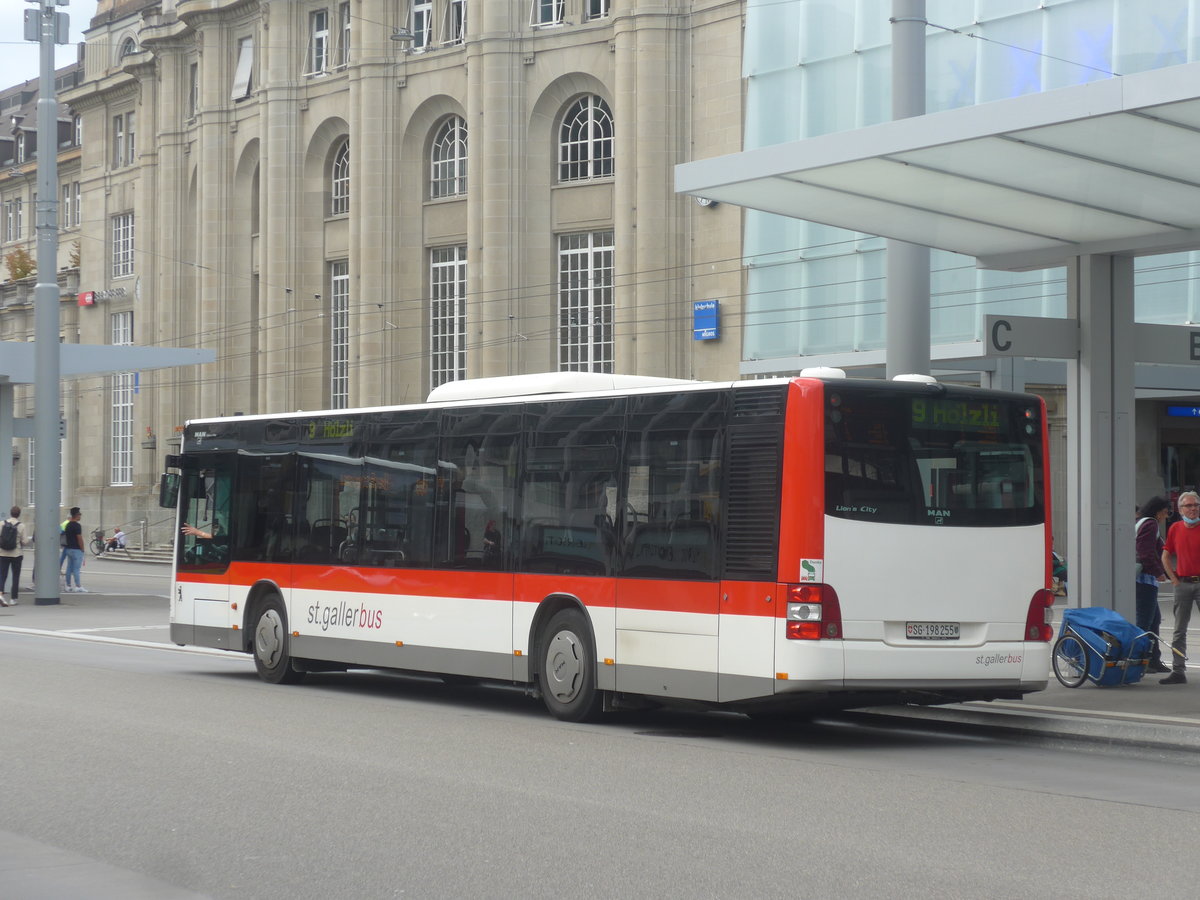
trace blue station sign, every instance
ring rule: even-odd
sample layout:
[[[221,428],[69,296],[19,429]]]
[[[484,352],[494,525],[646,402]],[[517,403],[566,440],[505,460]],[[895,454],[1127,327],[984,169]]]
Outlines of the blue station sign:
[[[714,340],[719,338],[719,301],[715,300],[693,301],[693,340]]]

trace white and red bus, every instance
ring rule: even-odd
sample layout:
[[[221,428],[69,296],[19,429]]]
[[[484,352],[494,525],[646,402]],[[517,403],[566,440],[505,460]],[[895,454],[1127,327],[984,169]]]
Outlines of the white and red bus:
[[[749,713],[1017,697],[1046,687],[1049,669],[1049,520],[1044,406],[1038,397],[933,383],[851,380],[824,369],[819,376],[718,384],[579,373],[483,379],[445,384],[420,405],[211,419],[187,423],[180,456],[169,457],[162,495],[190,528],[177,541],[170,623],[173,642],[252,654],[262,679],[295,682],[311,671],[375,668],[526,684],[561,719],[582,720],[623,705],[686,700]]]

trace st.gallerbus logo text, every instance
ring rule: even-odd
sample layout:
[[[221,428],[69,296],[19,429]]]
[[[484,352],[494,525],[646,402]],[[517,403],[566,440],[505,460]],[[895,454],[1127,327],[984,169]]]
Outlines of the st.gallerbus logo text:
[[[322,631],[327,631],[330,627],[377,629],[382,628],[382,609],[369,609],[364,605],[356,606],[341,601],[337,606],[325,606],[319,603],[308,606],[308,623],[320,625]]]

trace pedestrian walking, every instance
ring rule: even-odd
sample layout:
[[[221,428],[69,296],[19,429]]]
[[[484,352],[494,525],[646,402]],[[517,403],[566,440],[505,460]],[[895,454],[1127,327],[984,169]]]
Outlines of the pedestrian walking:
[[[1170,504],[1164,497],[1154,496],[1145,502],[1137,512],[1138,519],[1135,525],[1135,550],[1137,573],[1135,578],[1136,624],[1143,632],[1151,632],[1157,637],[1151,646],[1151,658],[1146,671],[1150,673],[1168,673],[1172,670],[1162,663],[1160,642],[1156,640],[1161,628],[1161,612],[1158,602],[1158,584],[1168,579],[1162,563],[1162,553],[1164,542],[1161,536],[1161,529],[1170,512]]]
[[[60,522],[60,555],[58,565],[60,576],[63,576],[65,572],[65,566],[68,556],[67,552],[68,546],[65,531],[67,525],[70,521],[70,517]],[[65,581],[63,583],[65,587]]]
[[[1186,646],[1187,632],[1193,605],[1200,604],[1200,495],[1193,491],[1186,491],[1179,496],[1178,510],[1182,519],[1170,526],[1161,556],[1166,575],[1175,587],[1173,605],[1175,621],[1172,644],[1172,674],[1161,680],[1160,684],[1186,684]]]
[[[66,544],[67,565],[64,592],[86,592],[80,582],[80,574],[83,564],[85,547],[82,534],[81,517],[81,510],[77,507],[72,507],[70,511],[70,517],[64,529]],[[74,579],[74,587],[71,586]]]
[[[9,607],[18,605],[20,575],[23,561],[23,549],[27,543],[24,526],[20,520],[21,508],[15,505],[11,508],[9,517],[0,522],[0,606]],[[11,572],[11,591],[7,590]]]

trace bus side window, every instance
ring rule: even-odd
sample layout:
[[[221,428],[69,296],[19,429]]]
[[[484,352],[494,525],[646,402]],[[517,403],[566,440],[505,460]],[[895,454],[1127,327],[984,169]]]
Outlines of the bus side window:
[[[395,567],[428,567],[432,560],[433,517],[435,490],[435,477],[433,471],[414,464],[368,459],[364,475],[364,505],[357,518],[358,530],[351,543],[358,562],[370,566]]]
[[[301,454],[298,460],[301,470],[301,480],[308,488],[301,525],[298,536],[301,541],[300,550],[296,562],[314,564],[342,564],[354,556],[346,551],[350,544],[351,512],[359,507],[363,467],[358,460],[337,461]]]
[[[407,410],[389,414],[377,424],[364,456],[363,497],[357,532],[351,539],[352,548],[362,565],[395,568],[425,568],[433,566],[438,494],[438,414],[436,410]]]
[[[645,396],[634,401],[626,443],[626,478],[622,516],[622,573],[635,577],[709,580],[719,577],[719,560],[721,509],[721,472],[724,443],[724,395],[720,392]]]
[[[289,561],[291,549],[291,538],[287,515],[289,502],[294,491],[295,456],[284,454],[256,457],[240,457],[231,533],[233,559],[255,561]]]
[[[507,566],[515,491],[517,439],[521,421],[519,405],[494,407],[486,412],[447,413],[442,420],[442,437],[437,458],[438,472],[438,515],[435,533],[435,559],[452,568],[501,569]]]
[[[624,429],[626,398],[582,398],[528,404],[526,408],[526,441],[521,478],[520,554],[517,564],[520,570],[561,574],[610,575],[615,571],[616,522],[619,517],[618,488],[619,443]]]

